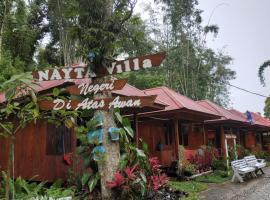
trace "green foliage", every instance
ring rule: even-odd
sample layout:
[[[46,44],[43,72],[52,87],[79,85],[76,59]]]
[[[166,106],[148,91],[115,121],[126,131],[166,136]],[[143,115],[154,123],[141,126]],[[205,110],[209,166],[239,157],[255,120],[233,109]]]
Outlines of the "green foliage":
[[[208,175],[198,177],[197,179],[196,177],[196,181],[206,183],[222,183],[227,181],[231,179],[231,175],[228,175],[233,173],[228,173],[228,171],[225,171],[217,170],[212,173]]]
[[[169,181],[169,183],[170,187],[174,189],[179,191],[183,191],[189,194],[188,195],[188,196],[183,198],[183,200],[197,200],[199,199],[198,196],[199,193],[207,189],[208,188],[206,184],[195,181],[180,182],[174,181]]]
[[[35,52],[40,40],[43,38],[46,31],[46,25],[44,22],[46,12],[44,0],[37,0],[31,1],[27,5],[24,0],[5,0],[5,12],[0,11],[5,21],[3,24],[0,23],[3,33],[1,36],[2,42],[1,47],[2,51],[0,55],[0,63],[5,61],[11,63],[10,69],[14,68],[16,70],[7,72],[4,71],[0,73],[6,80],[15,73],[32,70],[35,63],[33,59]]]
[[[194,181],[187,181],[181,182],[173,181],[169,181],[169,183],[170,187],[171,187],[177,190],[182,191],[189,193],[197,193],[203,191],[207,189],[207,185],[203,183],[201,183]]]
[[[186,172],[188,176],[192,175],[197,174],[197,170],[195,165],[189,162],[187,162],[184,166],[183,164],[183,168],[182,168],[185,174]]]
[[[246,156],[252,155],[251,154],[250,150],[247,149],[240,145],[237,146],[238,159],[242,159]]]
[[[128,75],[129,83],[141,89],[165,85],[195,100],[208,99],[226,107],[229,102],[229,98],[228,85],[229,81],[235,78],[235,72],[227,67],[232,61],[231,57],[221,52],[215,52],[206,46],[205,39],[207,34],[212,33],[217,34],[219,28],[215,25],[208,25],[204,28],[201,23],[202,22],[201,15],[202,11],[197,9],[197,5],[198,1],[194,0],[190,1],[175,0],[169,1],[157,0],[156,3],[162,8],[159,10],[152,9],[149,5],[147,11],[150,17],[147,23],[147,32],[154,41],[155,49],[163,50],[167,52],[167,57],[161,69],[147,70],[142,73],[131,73]],[[162,17],[163,23],[160,22]]]
[[[29,182],[19,177],[14,180],[14,184],[11,179],[7,179],[7,174],[3,171],[0,180],[0,199],[4,199],[6,182],[10,182],[12,195],[13,193],[16,200],[17,199],[29,199],[38,197],[41,198],[50,198],[58,198],[70,196],[74,196],[74,192],[72,188],[63,188],[62,186],[62,182],[59,180],[49,187],[46,187],[46,182],[39,182],[41,183],[33,182]]]
[[[258,72],[258,76],[260,79],[261,84],[264,86],[265,86],[265,81],[264,72],[270,65],[270,60],[268,60],[264,62],[259,68]]]
[[[270,119],[270,97],[266,98],[265,102],[264,111],[264,116],[269,119]]]
[[[215,156],[212,160],[212,164],[213,170],[223,170],[223,171],[227,170],[227,164],[225,160],[221,160],[216,158]]]

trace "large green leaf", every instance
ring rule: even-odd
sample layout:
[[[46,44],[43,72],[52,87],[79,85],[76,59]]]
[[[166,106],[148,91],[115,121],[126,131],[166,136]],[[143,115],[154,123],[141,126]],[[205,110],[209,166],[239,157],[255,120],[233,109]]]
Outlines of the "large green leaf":
[[[115,116],[118,121],[122,124],[123,120],[123,119],[120,113],[119,112],[115,112]]]
[[[133,138],[134,137],[134,133],[132,128],[128,126],[124,126],[124,130],[128,133],[129,136]]]
[[[91,193],[94,189],[97,184],[98,180],[100,179],[100,175],[97,173],[93,179],[92,179],[88,182],[89,192]]]
[[[143,150],[141,150],[137,148],[136,147],[136,152],[139,157],[146,157],[146,156]]]
[[[84,173],[81,179],[81,183],[83,187],[85,186],[88,181],[90,177],[90,174],[86,173]]]
[[[60,94],[60,90],[58,88],[54,88],[53,91],[53,95],[56,97]]]

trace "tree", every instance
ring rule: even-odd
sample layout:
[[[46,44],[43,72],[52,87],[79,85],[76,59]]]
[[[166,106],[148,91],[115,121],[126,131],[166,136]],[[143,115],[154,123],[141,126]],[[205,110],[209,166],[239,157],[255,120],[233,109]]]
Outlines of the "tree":
[[[267,68],[268,67],[270,66],[270,60],[266,61],[259,67],[258,76],[260,79],[261,84],[264,86],[265,86],[265,83],[264,72]]]
[[[45,0],[37,0],[29,1],[29,4],[26,4],[24,0],[6,0],[0,2],[0,24],[1,28],[0,41],[0,65],[1,69],[0,76],[0,81],[2,82],[9,79],[13,74],[21,73],[32,70],[35,63],[33,58],[40,41],[44,36],[47,30],[46,24],[44,24],[44,20],[46,15],[46,11]]]
[[[195,0],[190,1],[184,0],[173,0],[171,1],[163,0],[156,1],[161,8],[160,10],[154,10],[150,7],[147,8],[150,14],[150,18],[146,26],[147,34],[150,39],[146,36],[144,40],[153,42],[152,49],[159,49],[167,52],[167,58],[162,68],[154,72],[148,71],[134,75],[131,73],[129,76],[130,83],[142,89],[155,86],[165,85],[195,100],[205,99],[209,99],[221,105],[226,106],[229,100],[228,82],[235,78],[235,72],[231,70],[227,67],[232,61],[231,57],[220,52],[215,52],[211,49],[206,47],[205,36],[210,33],[218,34],[218,26],[209,24],[205,27],[201,26],[202,20],[201,15],[202,11],[195,8],[199,1]],[[160,18],[163,18],[163,23],[160,23]]]
[[[128,0],[105,0],[102,1],[98,0],[81,0],[79,6],[80,13],[79,16],[79,28],[78,32],[79,44],[79,55],[86,61],[88,61],[89,65],[95,72],[99,71],[101,67],[109,67],[114,58],[117,56],[117,49],[119,48],[119,44],[126,36],[125,24],[131,17],[136,1]],[[101,115],[104,121],[103,130],[103,146],[106,150],[104,161],[98,165],[101,178],[101,187],[102,199],[113,199],[112,191],[107,186],[107,182],[113,180],[113,174],[117,171],[120,157],[120,149],[119,142],[114,142],[110,141],[106,133],[109,127],[116,127],[112,110],[108,111],[97,111],[94,115]],[[110,93],[106,94],[95,96],[101,98],[111,97]],[[111,78],[104,78],[104,81]]]
[[[270,119],[270,97],[268,97],[267,99],[266,97],[265,103],[264,112],[264,116],[269,119]]]

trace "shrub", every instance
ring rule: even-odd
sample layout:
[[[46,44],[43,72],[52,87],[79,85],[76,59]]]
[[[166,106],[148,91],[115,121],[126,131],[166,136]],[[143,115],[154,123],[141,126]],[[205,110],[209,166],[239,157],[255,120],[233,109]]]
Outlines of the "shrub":
[[[115,172],[114,177],[112,181],[107,182],[107,187],[113,189],[118,195],[120,192],[122,199],[141,199],[147,195],[151,191],[158,191],[166,185],[167,181],[167,176],[161,172],[159,162],[157,157],[147,159],[147,165],[142,167],[138,163],[132,166],[126,166],[123,170],[119,170]]]
[[[238,145],[237,147],[238,159],[241,159],[245,157],[246,156],[252,155],[251,154],[251,152],[247,149],[242,146]]]
[[[213,170],[223,170],[223,171],[227,170],[227,166],[226,161],[222,160],[220,160],[214,157],[212,160],[212,166]]]
[[[184,175],[189,176],[191,176],[198,173],[196,172],[199,170],[197,170],[195,165],[190,163],[191,162],[186,162],[182,169],[183,169]]]
[[[214,148],[210,147],[206,147],[204,146],[200,148],[202,149],[197,150],[196,154],[190,159],[190,163],[196,166],[196,169],[200,172],[202,172],[210,170],[212,167],[212,162],[213,158],[218,157],[218,151]]]

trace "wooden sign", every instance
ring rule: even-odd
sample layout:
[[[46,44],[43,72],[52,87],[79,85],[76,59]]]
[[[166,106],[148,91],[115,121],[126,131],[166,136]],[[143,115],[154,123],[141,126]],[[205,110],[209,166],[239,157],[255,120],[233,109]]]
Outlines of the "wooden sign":
[[[59,110],[63,109],[70,110],[85,110],[89,109],[100,110],[105,110],[117,108],[140,108],[149,106],[153,106],[156,96],[146,96],[140,97],[136,96],[128,97],[123,97],[117,96],[113,98],[98,99],[94,99],[86,98],[83,101],[73,100],[66,101],[61,99],[56,99],[52,101],[47,100],[41,101],[38,102],[40,109],[45,110]]]
[[[50,69],[42,71],[36,71],[32,73],[34,79],[38,81],[63,80],[62,79],[68,80],[71,79],[76,79],[91,78],[98,77],[125,72],[134,71],[160,66],[162,62],[166,56],[166,52],[136,57],[121,61],[112,62],[112,64],[108,67],[101,67],[97,69],[99,71],[93,71],[88,67],[84,66],[68,67],[57,69]]]
[[[117,90],[121,90],[126,84],[127,83],[127,79],[123,79],[121,80],[114,80],[109,82],[99,83],[82,83],[78,85],[76,85],[70,86],[66,88],[69,93],[75,95],[79,95],[96,94],[102,92]]]

